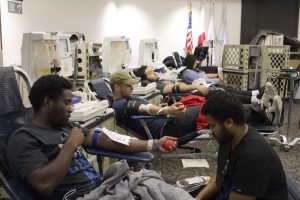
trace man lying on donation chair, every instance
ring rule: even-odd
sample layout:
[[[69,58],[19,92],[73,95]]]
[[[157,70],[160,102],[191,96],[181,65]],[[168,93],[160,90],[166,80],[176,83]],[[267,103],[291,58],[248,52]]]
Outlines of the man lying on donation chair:
[[[279,125],[280,123],[282,108],[282,101],[279,95],[277,95],[275,90],[271,83],[267,82],[265,86],[259,90],[251,91],[245,91],[237,89],[230,87],[219,85],[208,87],[198,84],[194,84],[190,85],[180,82],[173,83],[172,81],[160,79],[156,72],[154,72],[150,67],[144,66],[140,66],[136,71],[136,76],[140,77],[141,81],[156,82],[157,88],[161,93],[163,95],[167,95],[171,93],[183,93],[190,92],[194,90],[199,91],[195,93],[190,93],[190,95],[198,95],[206,97],[206,99],[216,90],[222,90],[235,96],[239,98],[244,105],[246,110],[247,118],[247,122],[252,124],[261,126],[268,125]]]
[[[163,153],[174,150],[176,142],[168,150],[163,147],[164,142],[170,137],[164,137],[158,140],[143,141],[135,139],[128,139],[128,146],[111,140],[106,134],[98,129],[92,130],[88,130],[68,121],[72,110],[71,100],[72,96],[71,90],[73,85],[66,79],[57,75],[48,75],[40,78],[34,84],[30,91],[29,98],[34,111],[32,122],[25,125],[13,133],[9,140],[7,148],[7,156],[13,168],[41,197],[41,199],[64,199],[73,200],[86,194],[98,187],[101,183],[101,177],[83,155],[82,151],[82,147],[100,147],[108,150],[127,153],[150,151],[156,149]],[[179,191],[185,198],[190,199],[189,195],[183,191]],[[176,140],[174,137],[169,139]]]
[[[140,78],[141,78],[141,82],[145,84],[147,83],[151,83],[155,82],[157,90],[159,90],[162,95],[167,95],[173,93],[187,93],[195,91],[199,92],[202,94],[206,94],[208,93],[208,89],[206,86],[198,84],[193,85],[189,85],[182,82],[177,81],[177,82],[169,80],[161,79],[155,71],[150,67],[144,65],[142,66],[141,66],[135,70],[135,75]]]
[[[243,104],[255,104],[262,102],[270,100],[265,98],[268,97],[270,98],[276,96],[275,90],[271,84],[267,83],[266,88],[264,87],[259,90],[247,91],[242,90],[222,85],[217,84],[213,84],[206,88],[206,81],[202,78],[197,77],[195,78],[193,77],[189,78],[193,80],[198,80],[193,84],[185,79],[183,80],[188,83],[171,81],[169,80],[161,79],[155,71],[150,67],[145,66],[141,66],[136,70],[135,75],[141,78],[142,83],[149,83],[156,82],[157,88],[161,93],[163,95],[186,93],[191,92],[189,93],[195,94],[206,97],[210,91],[217,90],[223,90],[227,92],[231,93],[236,96],[241,100]],[[185,64],[189,67],[192,63],[197,64],[196,56],[188,56],[187,60]],[[201,83],[200,78],[202,81]]]
[[[239,90],[229,87],[224,86],[219,84],[218,85],[219,81],[213,81],[219,78],[213,78],[212,80],[208,80],[207,75],[202,72],[198,61],[196,56],[192,55],[188,55],[185,60],[186,69],[182,71],[182,77],[185,83],[190,84],[199,84],[199,80],[204,80],[208,83],[213,83],[213,88],[220,88],[227,92],[231,93],[238,97],[244,104],[251,104],[257,108],[253,108],[257,110],[259,106],[265,111],[269,118],[272,118],[276,125],[280,125],[280,119],[282,108],[282,101],[280,96],[276,92],[272,84],[267,82],[264,87],[258,90],[250,91],[245,91]]]

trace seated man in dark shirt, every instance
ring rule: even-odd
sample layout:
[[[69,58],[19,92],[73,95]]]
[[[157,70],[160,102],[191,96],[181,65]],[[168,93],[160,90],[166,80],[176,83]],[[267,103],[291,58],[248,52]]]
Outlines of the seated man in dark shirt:
[[[31,123],[25,125],[13,133],[8,143],[7,156],[14,169],[26,182],[42,196],[41,199],[62,199],[67,196],[69,200],[74,199],[87,193],[96,188],[100,183],[100,176],[87,160],[82,152],[82,147],[100,147],[104,149],[127,153],[150,151],[158,148],[162,152],[168,152],[161,146],[167,138],[167,136],[155,141],[152,140],[146,141],[131,139],[128,146],[111,140],[99,128],[90,131],[81,127],[74,123],[69,123],[70,114],[73,109],[71,102],[72,96],[71,90],[72,84],[65,78],[54,75],[49,75],[40,78],[34,83],[29,95],[29,98],[34,111],[34,115]],[[171,151],[175,146],[173,144]]]
[[[213,135],[219,143],[219,147],[217,163],[217,172],[216,176],[212,178],[208,184],[197,196],[197,200],[288,200],[286,179],[282,164],[277,154],[265,138],[258,133],[255,129],[245,123],[245,115],[243,106],[239,100],[234,96],[225,92],[217,91],[207,100],[203,107],[202,112],[206,117]]]
[[[167,135],[171,136],[178,137],[184,136],[192,132],[196,131],[197,127],[196,122],[201,119],[200,112],[200,106],[196,106],[192,107],[186,109],[184,105],[180,103],[176,103],[171,106],[162,107],[150,104],[145,100],[136,96],[131,96],[133,88],[132,84],[133,85],[137,83],[137,81],[131,78],[131,77],[127,72],[123,71],[119,71],[114,73],[110,76],[110,82],[111,88],[113,92],[113,98],[112,107],[115,111],[117,121],[135,132],[146,138],[147,136],[143,127],[138,119],[134,119],[130,118],[130,115],[148,114],[149,115],[174,115],[178,117],[158,119],[146,119],[145,121],[151,133],[153,138],[157,139],[163,136]],[[204,123],[206,124],[206,120]]]

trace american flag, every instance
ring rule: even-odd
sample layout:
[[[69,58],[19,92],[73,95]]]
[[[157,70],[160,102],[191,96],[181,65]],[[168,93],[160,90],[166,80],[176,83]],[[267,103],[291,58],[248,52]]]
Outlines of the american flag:
[[[193,47],[192,32],[192,0],[190,0],[188,12],[188,16],[189,16],[187,32],[186,38],[185,51],[186,55],[191,54],[192,54]]]

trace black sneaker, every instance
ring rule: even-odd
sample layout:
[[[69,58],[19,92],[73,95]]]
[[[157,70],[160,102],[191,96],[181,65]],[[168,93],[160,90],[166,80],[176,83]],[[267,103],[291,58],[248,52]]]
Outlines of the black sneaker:
[[[265,89],[264,85],[263,87],[262,87],[258,89],[259,93],[255,96],[259,99],[261,99],[264,93]]]

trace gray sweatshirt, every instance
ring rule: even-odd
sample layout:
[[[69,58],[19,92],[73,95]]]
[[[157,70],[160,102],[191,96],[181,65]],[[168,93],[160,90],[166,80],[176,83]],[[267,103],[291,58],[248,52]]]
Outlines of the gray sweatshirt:
[[[104,174],[102,184],[97,188],[88,194],[83,197],[76,199],[79,200],[134,200],[136,195],[141,197],[141,200],[194,200],[194,198],[190,196],[188,192],[180,188],[175,187],[166,183],[161,176],[157,174],[157,172],[150,170],[143,169],[138,172],[133,172],[129,170],[129,166],[125,160],[120,161],[112,164]]]

